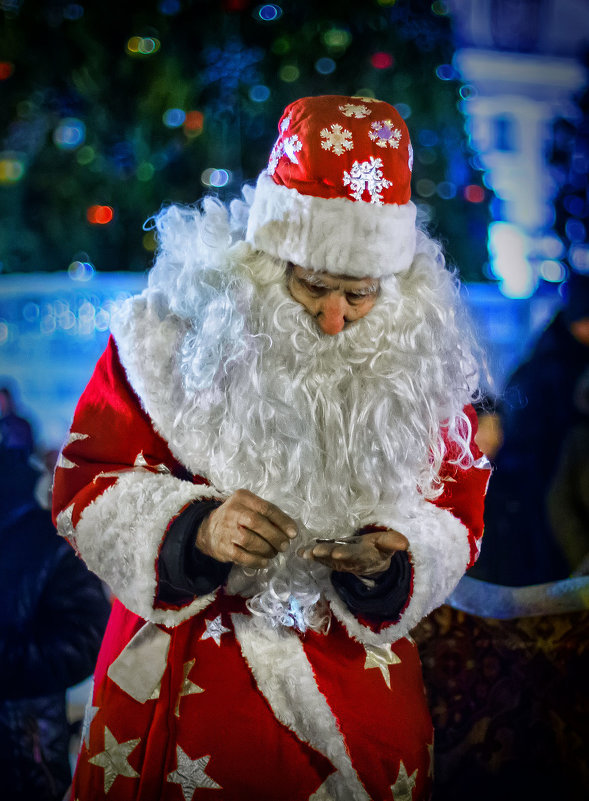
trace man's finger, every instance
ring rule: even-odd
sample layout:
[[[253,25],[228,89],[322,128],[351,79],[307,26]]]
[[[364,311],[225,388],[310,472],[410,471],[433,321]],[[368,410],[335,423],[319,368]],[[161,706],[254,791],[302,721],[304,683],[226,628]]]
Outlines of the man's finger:
[[[242,500],[244,504],[268,520],[285,534],[290,539],[294,538],[298,533],[298,528],[295,521],[274,504],[246,491],[239,491],[244,493]]]
[[[277,552],[286,550],[290,541],[287,535],[267,518],[251,509],[244,509],[236,511],[236,534],[238,544],[249,549],[245,541],[246,532],[264,540]]]
[[[373,541],[374,545],[381,551],[388,553],[392,553],[401,550],[406,551],[409,547],[409,542],[405,536],[401,533],[391,529],[383,532],[379,532]]]
[[[280,551],[285,551],[288,547],[288,542],[282,533],[276,534],[279,539],[276,545],[267,538],[269,537],[260,536],[259,533],[244,526],[238,525],[237,530],[232,540],[235,545],[249,553],[259,555],[268,558],[273,558]],[[275,529],[276,533],[279,530]]]

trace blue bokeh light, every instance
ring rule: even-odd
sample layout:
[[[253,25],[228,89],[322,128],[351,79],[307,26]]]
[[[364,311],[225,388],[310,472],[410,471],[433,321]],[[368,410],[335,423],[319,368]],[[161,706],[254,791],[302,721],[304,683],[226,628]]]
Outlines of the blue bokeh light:
[[[83,121],[76,118],[71,117],[61,120],[55,129],[53,135],[53,140],[57,147],[63,150],[74,150],[84,143],[86,134],[86,127]]]
[[[323,75],[327,75],[333,73],[336,68],[336,64],[334,60],[328,57],[322,57],[315,62],[315,67],[316,71]]]
[[[170,108],[163,113],[163,122],[166,127],[175,128],[182,126],[186,118],[186,112],[179,108]]]
[[[450,64],[441,64],[436,68],[435,73],[437,77],[441,80],[446,81],[452,80],[457,78],[457,73],[454,67]]]
[[[273,4],[265,4],[258,7],[257,12],[258,17],[265,22],[269,22],[277,20],[283,14],[281,7],[277,5]]]
[[[249,92],[249,97],[255,102],[264,102],[268,100],[270,96],[270,90],[266,85],[259,84],[251,88]]]

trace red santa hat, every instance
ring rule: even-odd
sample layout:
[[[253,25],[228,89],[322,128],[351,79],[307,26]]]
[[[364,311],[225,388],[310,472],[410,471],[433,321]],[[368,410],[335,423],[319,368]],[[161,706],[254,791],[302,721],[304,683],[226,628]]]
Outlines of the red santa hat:
[[[268,166],[259,176],[249,217],[246,238],[255,248],[309,269],[354,277],[381,277],[408,269],[414,256],[416,236],[416,207],[409,198],[413,153],[406,125],[394,107],[385,102],[369,98],[332,95],[302,98],[288,105],[279,122],[279,135],[270,155]]]

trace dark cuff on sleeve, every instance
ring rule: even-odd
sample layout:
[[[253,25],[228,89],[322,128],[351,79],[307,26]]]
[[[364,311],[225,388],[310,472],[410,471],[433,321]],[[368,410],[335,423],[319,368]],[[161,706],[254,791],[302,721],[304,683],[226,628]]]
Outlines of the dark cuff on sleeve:
[[[222,501],[213,499],[194,502],[187,507],[171,524],[161,548],[158,560],[158,581],[157,601],[164,604],[183,605],[190,602],[196,597],[208,594],[225,582],[232,567],[231,563],[222,563],[209,556],[202,553],[195,545],[196,534],[201,524],[212,511],[221,505]]]
[[[331,577],[332,583],[338,594],[353,614],[362,616],[378,622],[397,620],[406,603],[409,596],[411,585],[411,565],[406,551],[396,551],[392,557],[389,569],[375,578],[373,586],[367,586],[359,577],[347,572],[333,571]]]

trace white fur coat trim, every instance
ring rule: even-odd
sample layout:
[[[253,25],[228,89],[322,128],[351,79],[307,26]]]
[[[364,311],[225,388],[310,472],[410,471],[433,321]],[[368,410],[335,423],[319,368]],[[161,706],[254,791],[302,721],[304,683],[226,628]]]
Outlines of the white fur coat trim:
[[[337,619],[343,624],[350,635],[362,644],[380,646],[393,642],[408,635],[421,619],[443,603],[457,585],[467,566],[469,557],[468,529],[447,510],[441,509],[426,501],[422,501],[419,509],[411,518],[397,519],[383,513],[379,516],[378,525],[383,525],[399,531],[409,539],[409,556],[413,571],[413,586],[409,601],[399,620],[386,626],[378,633],[363,625],[347,608],[330,583],[326,583],[322,589]]]
[[[237,640],[259,688],[278,719],[301,739],[329,759],[337,770],[326,782],[329,794],[337,801],[369,801],[369,797],[353,766],[337,722],[324,696],[317,686],[312,668],[305,654],[298,636],[291,631],[283,629],[273,630],[257,618],[251,618],[238,614],[232,614],[232,620]]]
[[[410,201],[405,205],[392,204],[378,205],[343,197],[330,199],[301,194],[297,190],[276,184],[266,172],[262,172],[258,180],[248,220],[246,240],[256,248],[277,257],[309,269],[347,275],[358,278],[368,276],[377,278],[406,270],[411,264],[415,253],[416,239],[416,206]]]
[[[138,396],[142,406],[151,419],[155,430],[163,437],[174,456],[195,475],[203,475],[202,467],[195,453],[191,452],[188,446],[180,446],[174,434],[174,415],[182,400],[184,390],[179,369],[179,345],[188,328],[187,323],[169,312],[164,299],[157,291],[145,290],[142,294],[125,301],[111,321],[111,330],[116,342],[120,358],[132,388]]]
[[[216,592],[197,598],[190,604],[177,610],[153,608],[157,587],[156,564],[160,547],[171,519],[192,501],[213,497],[217,495],[211,487],[191,483],[171,476],[142,471],[123,473],[116,483],[85,508],[75,529],[76,546],[87,565],[107,582],[115,595],[130,611],[151,622],[173,627],[203,610],[214,600]]]

